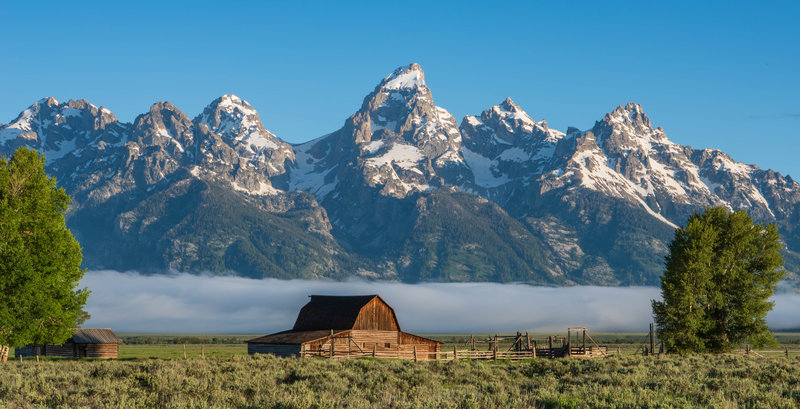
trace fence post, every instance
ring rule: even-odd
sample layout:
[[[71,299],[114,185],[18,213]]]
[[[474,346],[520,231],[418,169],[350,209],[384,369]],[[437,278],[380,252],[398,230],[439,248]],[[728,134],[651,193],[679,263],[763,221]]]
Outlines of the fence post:
[[[746,355],[750,355],[750,345],[748,344],[746,344]]]
[[[568,334],[566,346],[566,355],[567,357],[571,357],[571,331],[572,330],[568,329]]]
[[[650,323],[650,329],[649,333],[650,341],[650,348],[649,350],[651,354],[655,354],[655,336],[654,323]]]
[[[418,360],[417,355],[417,348],[415,345],[413,348],[413,357],[415,362],[419,361]]]
[[[186,346],[184,342],[183,347],[183,353],[184,359],[187,359]]]
[[[204,358],[204,344],[201,344],[201,357]]]
[[[376,356],[376,345],[378,344],[374,344],[373,347],[372,353],[372,357],[375,358]]]
[[[786,359],[789,359],[789,356],[788,347],[785,347],[785,355]]]
[[[453,347],[453,360],[457,360],[458,358],[457,353],[457,349],[455,345]]]
[[[335,347],[334,333],[333,329],[331,329],[330,334],[330,340],[331,338],[330,345],[330,356],[328,357],[333,358],[334,356],[334,345]]]

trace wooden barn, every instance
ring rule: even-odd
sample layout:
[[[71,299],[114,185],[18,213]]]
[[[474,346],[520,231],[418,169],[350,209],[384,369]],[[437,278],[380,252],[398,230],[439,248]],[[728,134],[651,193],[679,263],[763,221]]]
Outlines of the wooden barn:
[[[310,300],[300,311],[293,328],[289,330],[248,340],[248,354],[272,354],[284,357],[324,356],[330,357],[367,356],[390,357],[393,353],[397,355],[413,353],[416,359],[435,359],[441,350],[441,342],[403,332],[400,327],[394,311],[386,302],[377,295],[355,296],[332,296],[312,295]]]
[[[63,345],[34,345],[15,349],[15,357],[24,356],[48,356],[82,358],[118,358],[118,346],[121,341],[110,328],[78,328],[72,337],[67,340]]]

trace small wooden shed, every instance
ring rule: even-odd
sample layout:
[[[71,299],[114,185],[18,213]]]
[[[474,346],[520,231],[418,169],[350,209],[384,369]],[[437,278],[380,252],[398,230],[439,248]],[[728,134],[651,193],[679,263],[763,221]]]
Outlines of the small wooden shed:
[[[79,328],[75,330],[74,335],[61,345],[33,345],[15,349],[15,357],[24,356],[49,356],[82,358],[118,358],[118,346],[121,341],[110,328]]]
[[[248,354],[264,353],[285,357],[298,356],[343,356],[363,354],[371,351],[384,352],[392,351],[407,352],[417,351],[418,359],[435,359],[436,353],[441,351],[441,342],[404,332],[401,329],[393,309],[378,295],[350,296],[336,296],[310,295],[311,300],[300,310],[293,329],[248,340]]]

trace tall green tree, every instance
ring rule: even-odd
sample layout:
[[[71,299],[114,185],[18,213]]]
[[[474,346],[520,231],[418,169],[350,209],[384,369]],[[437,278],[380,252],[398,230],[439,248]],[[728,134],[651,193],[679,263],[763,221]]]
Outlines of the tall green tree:
[[[678,353],[711,351],[720,352],[732,350],[746,340],[757,347],[774,341],[764,319],[774,305],[769,301],[779,280],[783,278],[780,235],[774,225],[755,224],[745,211],[730,212],[722,207],[710,207],[703,212],[692,215],[685,226],[677,229],[665,262],[666,268],[661,280],[662,301],[653,301],[652,306],[659,335],[668,351]]]
[[[88,290],[77,288],[85,270],[80,268],[82,257],[81,248],[65,225],[64,213],[68,208],[70,199],[63,189],[56,186],[56,180],[45,173],[45,158],[37,152],[23,147],[17,150],[10,159],[0,158],[0,356],[6,360],[9,346],[19,347],[29,344],[61,343],[70,337],[89,294]]]

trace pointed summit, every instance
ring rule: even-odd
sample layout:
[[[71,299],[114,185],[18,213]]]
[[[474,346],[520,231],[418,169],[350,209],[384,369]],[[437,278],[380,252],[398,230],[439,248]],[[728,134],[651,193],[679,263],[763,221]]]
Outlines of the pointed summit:
[[[284,161],[294,161],[294,152],[290,146],[264,127],[256,110],[245,100],[233,94],[225,94],[211,102],[193,121],[199,126],[204,125],[212,132],[218,135],[236,151],[239,156],[246,159],[258,167],[264,167],[265,172],[271,176],[285,173]]]
[[[495,105],[488,111],[483,112],[489,117],[496,116],[501,120],[519,121],[531,128],[537,125],[533,119],[508,96],[502,103]]]
[[[60,103],[55,97],[51,96],[43,98],[36,102],[36,104],[51,106],[55,106],[60,104]]]
[[[196,123],[206,125],[212,131],[222,136],[227,139],[236,141],[241,139],[253,132],[268,133],[261,123],[257,112],[248,102],[233,94],[225,94],[212,101],[195,120]]]
[[[630,102],[623,106],[617,106],[615,110],[605,116],[603,121],[609,123],[628,124],[634,126],[642,126],[648,129],[652,129],[652,127],[649,119],[644,112],[640,104]]]
[[[255,110],[248,102],[233,94],[225,94],[213,101],[209,106],[227,112],[239,111],[246,115],[251,115],[256,114]]]
[[[525,112],[509,97],[507,97],[500,105],[500,106],[508,111],[513,112]]]
[[[424,73],[419,64],[415,63],[410,64],[410,65],[397,68],[379,84],[378,89],[387,90],[402,90],[427,89],[424,78]]]

